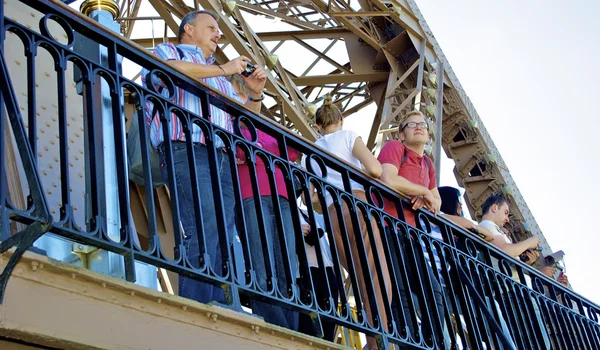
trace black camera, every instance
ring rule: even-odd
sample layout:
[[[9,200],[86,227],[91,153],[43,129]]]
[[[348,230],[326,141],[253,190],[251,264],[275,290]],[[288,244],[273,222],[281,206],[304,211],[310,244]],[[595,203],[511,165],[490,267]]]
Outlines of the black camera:
[[[246,77],[248,77],[256,70],[256,66],[255,66],[248,62],[246,62],[246,68],[241,74]]]
[[[529,257],[526,254],[526,252],[530,252],[531,251],[530,249],[526,250],[526,251],[519,255],[520,260],[525,263],[527,263],[529,261]],[[542,247],[538,245],[536,248],[537,251],[540,252],[544,249]]]

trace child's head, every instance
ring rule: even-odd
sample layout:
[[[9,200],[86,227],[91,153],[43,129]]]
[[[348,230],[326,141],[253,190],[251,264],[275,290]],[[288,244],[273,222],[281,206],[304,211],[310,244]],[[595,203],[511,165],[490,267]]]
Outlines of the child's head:
[[[317,109],[316,114],[316,122],[319,128],[323,129],[335,124],[343,122],[343,116],[341,112],[338,107],[333,104],[332,96],[327,95],[321,107]]]

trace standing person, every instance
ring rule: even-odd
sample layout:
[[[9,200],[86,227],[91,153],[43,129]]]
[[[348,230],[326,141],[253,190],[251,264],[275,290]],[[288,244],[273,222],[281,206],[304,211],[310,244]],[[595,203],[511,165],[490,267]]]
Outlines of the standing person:
[[[184,233],[183,243],[187,258],[193,266],[198,268],[200,254],[197,227],[201,224],[196,220],[191,188],[197,183],[202,194],[201,203],[202,222],[205,234],[206,250],[215,273],[221,274],[221,256],[217,220],[220,215],[216,210],[211,180],[215,175],[204,169],[209,169],[209,151],[205,142],[205,136],[197,125],[193,125],[191,133],[194,155],[198,171],[196,175],[190,173],[183,125],[174,113],[166,133],[172,140],[173,159],[176,188],[170,188],[171,193],[177,193],[181,223]],[[156,46],[154,54],[167,61],[171,65],[202,81],[226,95],[240,101],[238,96],[225,76],[244,72],[250,60],[246,57],[242,56],[222,65],[215,65],[214,54],[217,48],[217,42],[221,36],[217,22],[218,15],[210,11],[195,11],[187,14],[180,24],[178,35],[179,45],[164,43]],[[212,141],[217,149],[217,170],[221,178],[221,187],[227,235],[231,241],[234,234],[234,212],[235,204],[228,152],[223,141],[217,138]],[[229,131],[233,131],[231,116],[218,108],[210,105],[210,116],[202,116],[201,100],[191,93],[176,87],[171,102],[177,104],[196,115],[209,118],[212,123]],[[220,301],[224,299],[222,290],[189,277],[179,275],[179,295],[205,303],[215,300]],[[168,180],[170,172],[167,167],[163,128],[158,113],[152,116],[153,104],[147,101],[145,111],[146,120],[150,131],[151,145],[158,150],[161,158],[161,171],[164,179]],[[249,96],[246,106],[256,112],[260,111],[266,77],[262,68],[256,67],[255,71],[248,77],[244,79],[249,89]],[[163,83],[152,80],[152,84],[167,98],[170,93]],[[143,84],[148,84],[147,77],[149,71],[145,70],[142,73]]]
[[[429,139],[428,125],[423,114],[418,111],[412,111],[405,116],[399,130],[400,139],[387,142],[381,150],[378,159],[384,168],[380,179],[391,188],[411,198],[412,210],[425,208],[435,214],[439,212],[441,205],[441,199],[437,189],[435,169],[432,160],[424,154],[424,149]],[[404,208],[405,221],[415,227],[415,214],[408,208]],[[399,217],[394,204],[386,199],[385,204],[385,211],[394,217]]]
[[[391,297],[391,284],[384,252],[379,230],[376,223],[372,223],[375,240],[374,244],[370,241],[367,229],[367,223],[359,212],[360,227],[352,227],[352,215],[346,203],[342,204],[342,213],[338,213],[333,202],[333,198],[327,192],[325,197],[327,209],[331,219],[332,227],[341,264],[347,269],[350,263],[346,259],[342,235],[344,230],[339,224],[338,215],[343,215],[346,225],[345,230],[348,235],[350,247],[355,248],[350,252],[355,265],[360,290],[368,318],[373,319],[373,309],[366,291],[366,282],[359,264],[359,256],[357,242],[362,239],[367,254],[368,264],[376,295],[377,302],[382,308],[379,313],[383,330],[387,327],[387,316],[383,309],[384,301],[381,290],[382,286],[375,269],[377,264],[381,266],[387,295]],[[366,146],[361,137],[351,130],[342,130],[343,122],[343,115],[333,103],[331,96],[326,96],[323,105],[316,111],[316,123],[323,137],[315,142],[318,146],[344,160],[358,168],[364,167],[366,173],[375,178],[380,177],[382,170],[381,165]],[[344,190],[342,175],[338,172],[328,167],[325,182]],[[358,199],[367,202],[363,186],[351,180],[352,194]],[[375,338],[369,337],[367,341],[367,348],[376,348]],[[377,249],[377,255],[381,258],[376,263],[373,249]],[[313,169],[319,167],[313,165]]]
[[[425,146],[429,140],[429,127],[424,115],[419,111],[412,111],[405,116],[400,124],[399,131],[400,139],[387,142],[381,149],[378,159],[381,163],[383,168],[381,179],[387,186],[405,195],[410,197],[411,208],[404,206],[404,216],[406,223],[412,226],[416,226],[414,210],[424,208],[437,215],[442,203],[437,187],[435,169],[432,160],[424,154]],[[418,257],[422,252],[417,252],[417,243],[412,245],[412,255],[417,258],[415,262],[419,275],[423,276],[426,268],[428,269],[433,295],[435,299],[440,325],[444,323],[444,307],[442,289],[429,264],[422,266],[419,261]],[[412,332],[416,332],[414,317],[409,317],[410,313],[414,315],[408,307],[408,297],[412,295],[411,291],[406,290],[403,280],[399,278],[398,280],[404,313],[408,320],[408,326]],[[384,199],[384,210],[393,217],[402,218],[398,214],[394,202]],[[401,252],[394,252],[395,256],[408,254],[409,247],[404,246],[404,239],[399,239]],[[414,286],[421,282],[416,280],[417,272],[406,266]],[[399,259],[394,259],[394,270],[400,272],[401,268]],[[393,239],[393,229],[388,227],[385,233]]]
[[[273,256],[268,255],[269,250],[263,244],[257,207],[252,184],[251,171],[245,153],[238,147],[236,154],[239,180],[243,202],[242,206],[245,216],[251,257],[258,285],[263,292],[268,291],[266,264],[265,260],[269,261],[274,270],[278,288],[283,297],[288,298],[288,285],[294,284],[297,268],[296,239],[290,204],[283,173],[281,169],[276,166],[274,172],[276,193],[272,193],[270,185],[270,179],[263,159],[258,156],[253,161],[253,168],[258,184],[260,202],[262,209],[266,239],[267,244],[271,244]],[[252,299],[252,308],[254,313],[263,317],[264,321],[293,330],[298,330],[298,312],[274,305],[270,302]],[[275,156],[280,156],[278,143],[276,139],[260,130],[256,129],[257,138],[256,145]],[[298,151],[288,147],[289,162],[295,162],[299,155]],[[248,139],[252,139],[251,132],[243,125],[240,132]],[[278,217],[282,223],[285,241],[281,241],[281,233],[278,229]],[[284,259],[289,261],[291,271],[287,271],[292,279],[288,279],[285,269]],[[280,212],[276,211],[275,196],[279,196]],[[284,245],[287,249],[288,256],[284,256]],[[275,290],[274,295],[279,295]]]

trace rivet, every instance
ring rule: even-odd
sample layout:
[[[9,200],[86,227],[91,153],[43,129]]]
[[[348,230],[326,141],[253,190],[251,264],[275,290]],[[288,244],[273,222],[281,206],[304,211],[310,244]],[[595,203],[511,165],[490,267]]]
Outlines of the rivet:
[[[214,315],[213,313],[211,317],[214,323],[215,322],[216,322],[218,318],[218,314],[214,313]]]
[[[159,298],[157,301],[157,303],[161,304],[162,303],[162,299]]]
[[[132,296],[136,295],[135,294],[135,291],[131,291],[128,293]]]
[[[76,278],[76,274],[74,273],[72,273],[71,276],[74,280]]]
[[[32,271],[37,271],[38,266],[38,262],[32,261],[31,263],[31,267]]]
[[[184,305],[182,308],[184,312],[185,311],[187,310],[187,306]]]
[[[106,282],[102,282],[101,285],[103,288],[106,288]]]

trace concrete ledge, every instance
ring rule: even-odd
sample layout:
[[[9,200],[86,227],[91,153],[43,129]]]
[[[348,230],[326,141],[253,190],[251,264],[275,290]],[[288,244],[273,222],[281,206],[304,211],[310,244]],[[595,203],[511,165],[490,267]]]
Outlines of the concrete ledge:
[[[42,345],[64,349],[217,349],[345,349],[341,346],[268,324],[258,318],[219,307],[202,304],[183,298],[152,290],[121,280],[112,278],[51,260],[46,257],[28,252],[23,257],[9,280],[3,304],[0,308],[0,335]],[[0,267],[2,270],[13,252],[9,251],[0,257]]]

